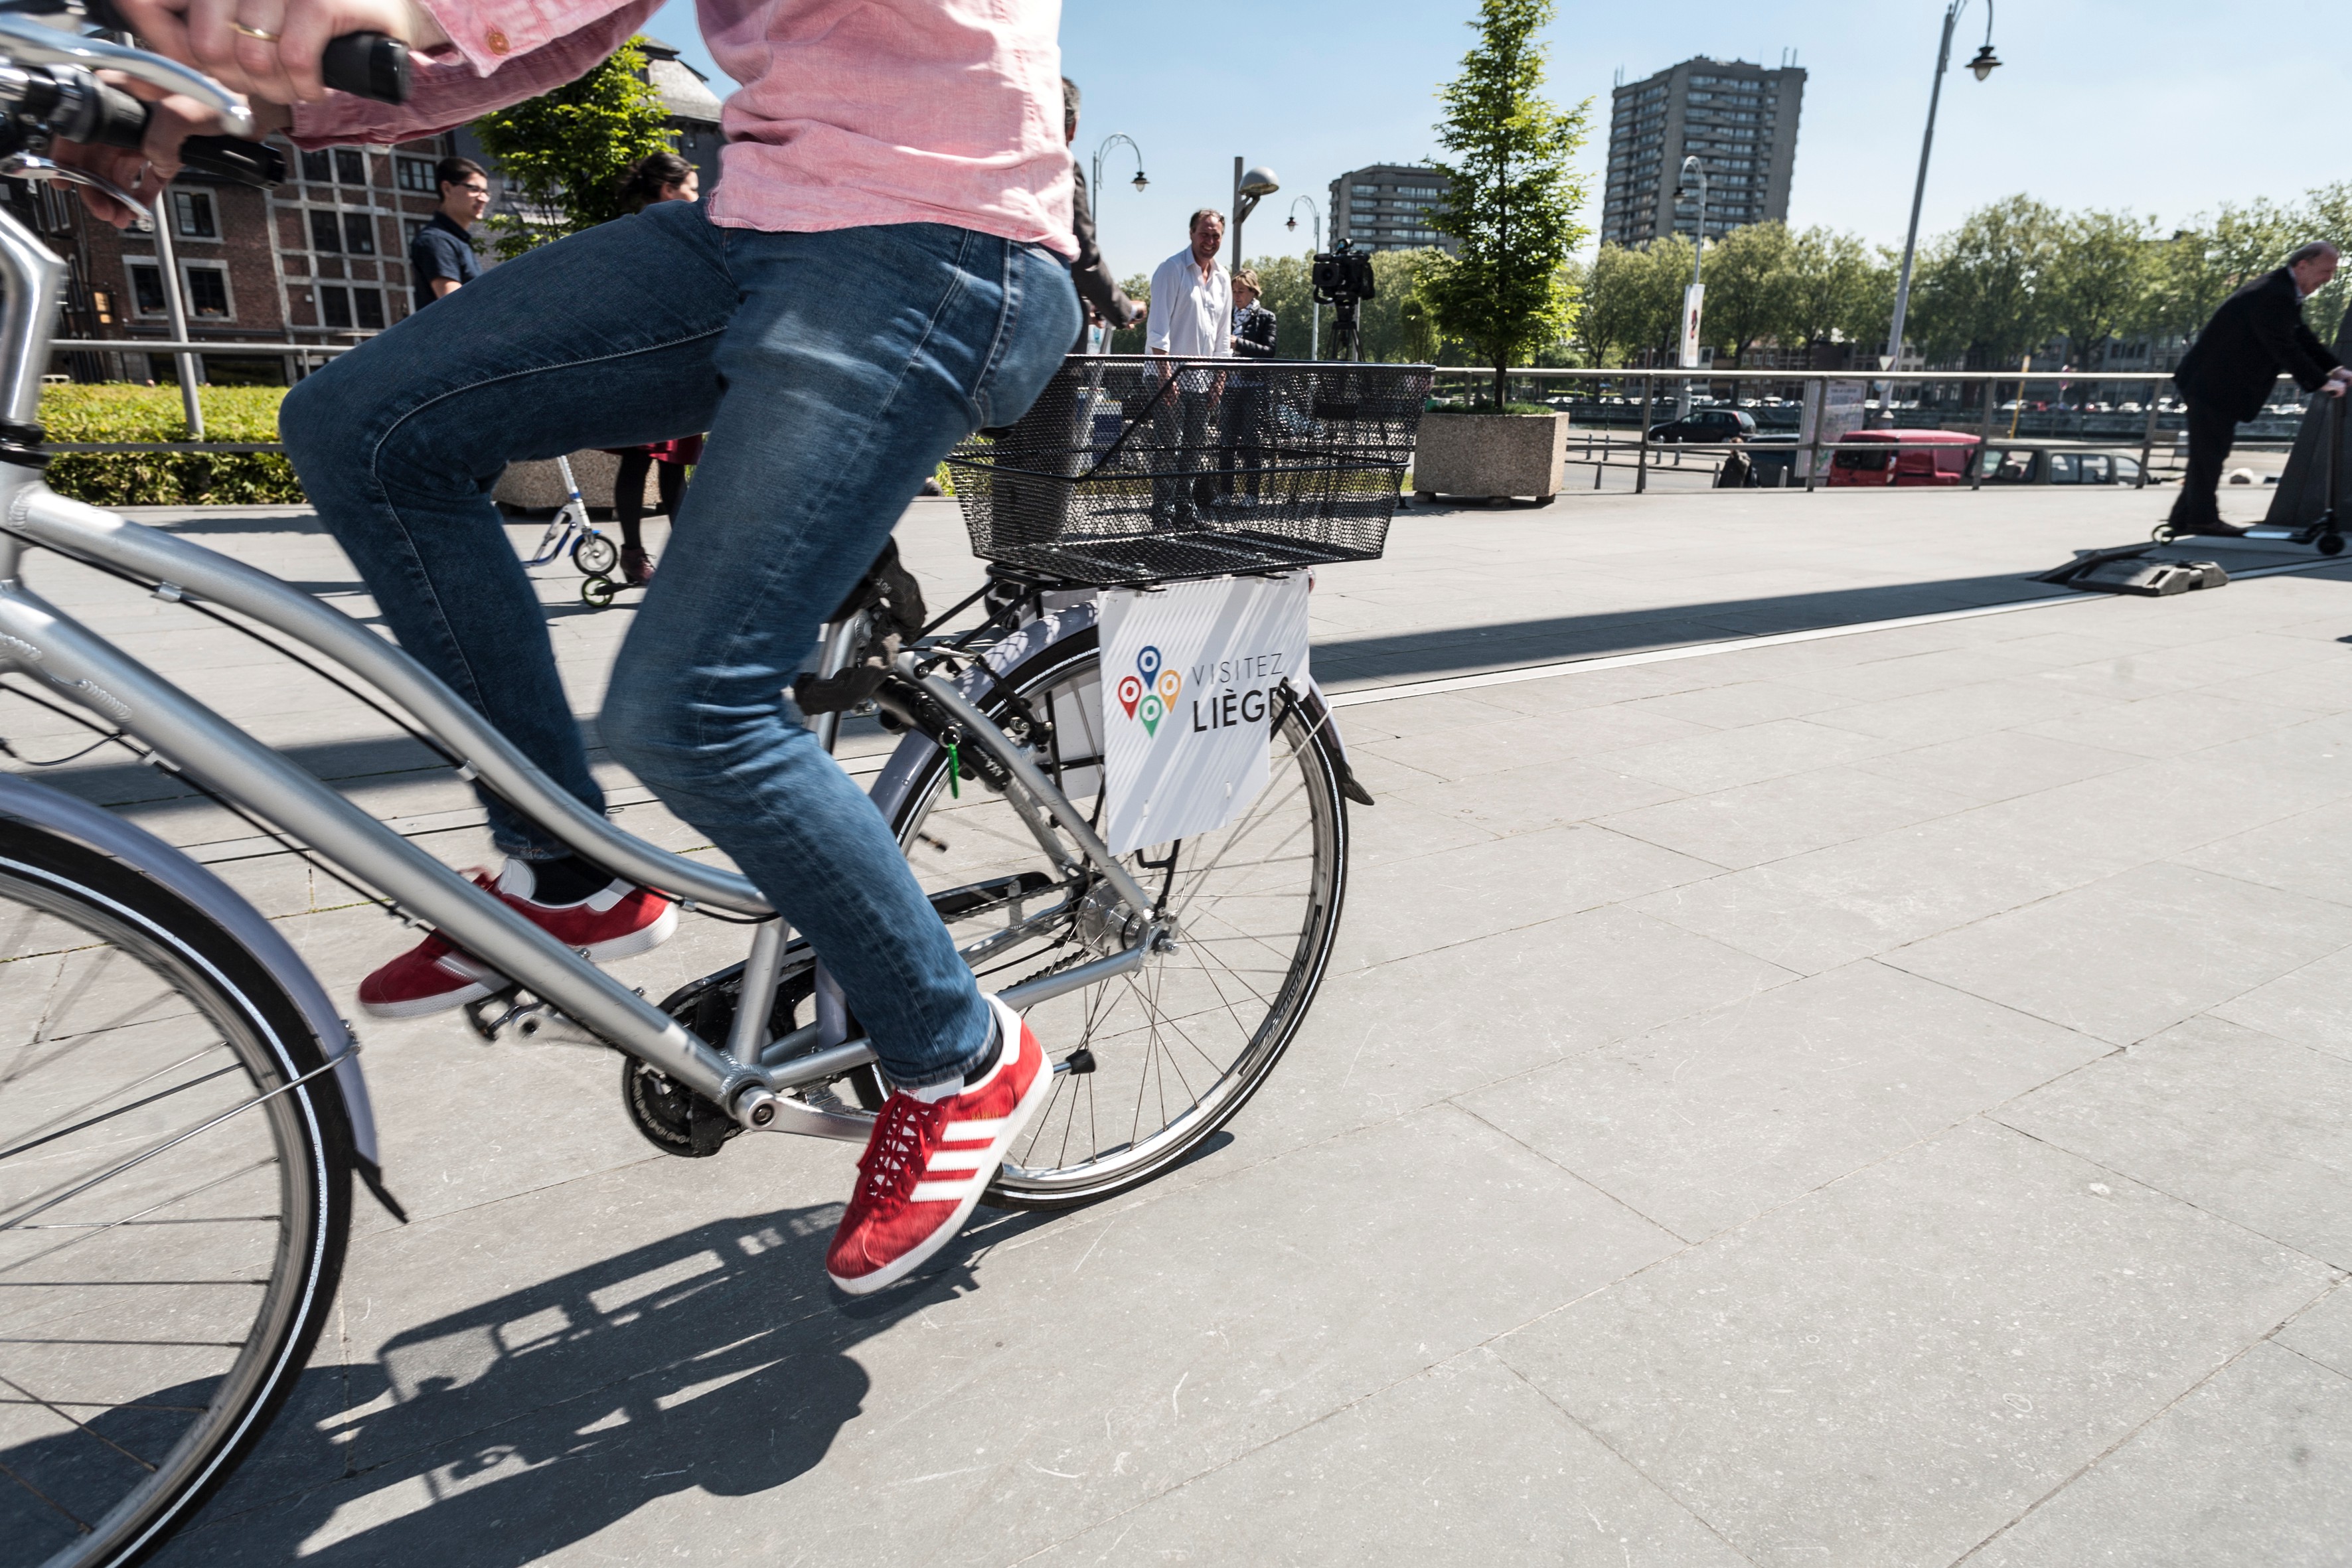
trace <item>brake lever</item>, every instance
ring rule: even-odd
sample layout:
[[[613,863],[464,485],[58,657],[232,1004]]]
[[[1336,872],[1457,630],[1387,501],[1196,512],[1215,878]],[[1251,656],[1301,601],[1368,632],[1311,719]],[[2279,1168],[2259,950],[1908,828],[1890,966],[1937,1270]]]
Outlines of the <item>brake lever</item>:
[[[20,152],[0,158],[0,177],[36,182],[52,182],[90,186],[124,205],[141,216],[152,220],[152,204],[136,196],[111,180],[89,170],[58,163],[51,159]]]

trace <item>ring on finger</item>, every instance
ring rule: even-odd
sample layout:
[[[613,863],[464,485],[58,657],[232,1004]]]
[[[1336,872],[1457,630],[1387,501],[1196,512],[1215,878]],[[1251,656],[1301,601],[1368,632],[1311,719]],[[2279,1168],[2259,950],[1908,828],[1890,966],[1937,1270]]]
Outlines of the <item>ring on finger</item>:
[[[275,44],[282,37],[279,33],[249,26],[243,23],[232,20],[230,24],[233,30],[241,35],[262,42]]]

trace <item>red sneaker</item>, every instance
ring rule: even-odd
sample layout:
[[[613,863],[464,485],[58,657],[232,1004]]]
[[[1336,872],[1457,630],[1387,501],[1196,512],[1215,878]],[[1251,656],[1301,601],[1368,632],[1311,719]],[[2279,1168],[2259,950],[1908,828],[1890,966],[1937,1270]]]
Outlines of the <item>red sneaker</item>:
[[[496,879],[484,870],[474,880],[563,942],[596,963],[635,955],[657,946],[677,930],[677,910],[661,895],[617,879],[586,900],[562,906],[540,903],[528,897],[532,874],[525,864],[510,859]],[[436,931],[413,949],[370,974],[358,988],[361,1010],[373,1016],[404,1018],[429,1016],[493,994],[507,984],[503,975],[459,951]]]
[[[844,1291],[862,1296],[901,1279],[936,1253],[963,1225],[1013,1141],[1050,1092],[1052,1074],[1041,1048],[1024,1021],[994,997],[989,997],[1004,1045],[989,1074],[942,1101],[928,1103],[899,1090],[884,1106],[860,1164],[861,1178],[828,1253],[827,1273]]]

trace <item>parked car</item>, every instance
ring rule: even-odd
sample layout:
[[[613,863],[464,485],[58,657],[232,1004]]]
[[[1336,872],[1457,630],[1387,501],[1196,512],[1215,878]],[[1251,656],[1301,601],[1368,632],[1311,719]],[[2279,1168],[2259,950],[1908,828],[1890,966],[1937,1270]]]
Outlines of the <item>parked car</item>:
[[[1651,427],[1648,438],[1654,442],[1719,442],[1744,441],[1753,437],[1758,429],[1756,419],[1743,410],[1722,407],[1696,409],[1687,416]]]
[[[1924,430],[1860,430],[1843,435],[1832,452],[1825,483],[1833,487],[1888,486],[1958,486],[1966,480],[1969,461],[1982,439],[1973,433]]]
[[[1979,459],[1982,482],[2010,484],[2138,484],[2141,466],[2137,458],[2114,454],[2054,451],[2037,447],[1987,447]]]

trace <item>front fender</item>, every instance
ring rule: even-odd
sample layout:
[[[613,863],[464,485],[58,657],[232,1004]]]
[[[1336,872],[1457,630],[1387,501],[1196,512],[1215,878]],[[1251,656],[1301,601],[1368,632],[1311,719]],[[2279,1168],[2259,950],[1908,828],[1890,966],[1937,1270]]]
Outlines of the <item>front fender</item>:
[[[104,855],[186,900],[224,929],[287,993],[335,1066],[331,1076],[341,1093],[362,1178],[396,1216],[401,1211],[383,1188],[371,1100],[349,1028],[312,973],[276,927],[215,874],[180,850],[114,814],[14,773],[0,772],[0,812]]]

